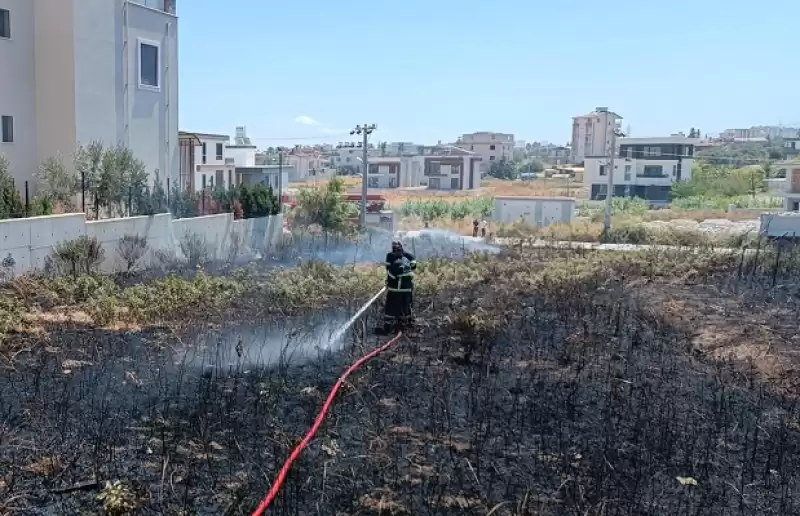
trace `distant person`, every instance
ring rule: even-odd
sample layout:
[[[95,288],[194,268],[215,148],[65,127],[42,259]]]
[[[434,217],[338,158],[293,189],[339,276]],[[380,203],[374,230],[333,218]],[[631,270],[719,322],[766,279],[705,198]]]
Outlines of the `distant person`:
[[[478,237],[479,229],[479,221],[476,217],[473,221],[473,237],[476,238]]]
[[[484,219],[483,219],[480,224],[480,233],[482,238],[485,238],[487,233],[487,228],[488,222]]]

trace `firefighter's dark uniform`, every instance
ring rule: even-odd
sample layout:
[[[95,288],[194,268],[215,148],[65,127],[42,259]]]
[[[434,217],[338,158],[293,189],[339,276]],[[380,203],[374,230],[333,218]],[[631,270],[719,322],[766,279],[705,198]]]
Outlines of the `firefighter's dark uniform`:
[[[386,257],[387,281],[386,280],[387,292],[384,319],[384,331],[388,333],[394,328],[407,326],[412,319],[413,285],[413,272],[416,268],[416,260],[412,254],[403,251],[399,253],[389,253]]]

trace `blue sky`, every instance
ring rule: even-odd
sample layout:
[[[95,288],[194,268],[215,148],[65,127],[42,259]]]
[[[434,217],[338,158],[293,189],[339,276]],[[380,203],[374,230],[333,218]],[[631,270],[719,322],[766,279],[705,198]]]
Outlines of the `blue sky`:
[[[800,7],[798,0],[677,0],[665,1],[619,0],[509,0],[489,2],[473,0],[407,0],[399,2],[308,0],[277,1],[261,0],[180,0],[180,129],[231,134],[235,125],[245,125],[259,147],[351,139],[345,134],[359,122],[378,123],[377,140],[425,142],[452,141],[461,133],[484,130],[515,133],[517,139],[566,142],[570,136],[571,117],[604,105],[621,114],[635,136],[658,136],[698,126],[704,133],[757,124],[800,124],[797,24]]]

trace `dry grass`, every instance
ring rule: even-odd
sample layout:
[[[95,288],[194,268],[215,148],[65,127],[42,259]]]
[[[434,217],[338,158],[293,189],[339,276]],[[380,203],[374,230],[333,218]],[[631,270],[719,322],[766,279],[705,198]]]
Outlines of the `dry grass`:
[[[768,251],[751,258],[704,253],[648,252],[621,255],[563,250],[529,250],[494,257],[476,256],[460,261],[428,260],[420,264],[418,277],[420,333],[367,364],[353,378],[320,433],[295,465],[272,511],[277,514],[418,514],[493,516],[651,514],[798,514],[798,475],[797,389],[800,354],[795,354],[799,255],[781,256]],[[260,501],[285,458],[312,423],[324,397],[345,366],[385,340],[356,334],[344,349],[300,366],[263,368],[219,358],[218,375],[202,376],[165,351],[181,346],[218,348],[223,333],[198,338],[165,336],[164,346],[152,344],[162,333],[128,334],[59,328],[0,377],[0,402],[8,410],[0,453],[0,512],[58,514],[247,514]],[[356,298],[355,286],[369,290],[382,284],[382,271],[339,269],[312,264],[272,275],[263,290],[247,290],[236,313],[239,319],[266,328],[285,316],[243,317],[246,302],[260,308],[305,302],[316,313],[334,296]],[[106,488],[57,494],[85,478],[95,479]],[[179,307],[197,328],[209,317],[209,311]],[[375,312],[365,315],[364,328],[379,320]]]
[[[513,196],[567,196],[585,199],[588,195],[588,190],[583,184],[574,182],[568,183],[562,179],[539,179],[528,181],[517,180],[513,181],[494,179],[487,179],[482,182],[480,189],[469,191],[440,191],[424,189],[385,189],[380,191],[387,199],[391,205],[399,205],[408,200],[441,200],[447,202],[457,202],[478,197]]]

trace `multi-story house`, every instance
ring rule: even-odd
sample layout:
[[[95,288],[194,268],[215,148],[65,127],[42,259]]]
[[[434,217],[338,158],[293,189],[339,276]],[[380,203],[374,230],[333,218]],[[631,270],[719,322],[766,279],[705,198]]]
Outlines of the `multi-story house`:
[[[175,0],[0,0],[0,60],[3,70],[0,74],[0,150],[11,162],[11,169],[18,184],[31,180],[39,162],[50,156],[71,156],[77,144],[101,141],[108,146],[125,145],[144,163],[152,181],[157,170],[161,180],[177,180],[179,168],[178,113],[178,23]]]
[[[367,178],[369,188],[398,188],[417,187],[422,184],[424,165],[424,156],[383,156],[369,159],[369,172]]]
[[[617,138],[617,152],[615,157],[613,176],[613,197],[638,197],[657,203],[669,201],[672,183],[679,181],[687,181],[691,179],[695,144],[701,140],[682,136],[671,136],[658,138]],[[610,160],[609,156],[587,156],[584,161],[584,183],[589,187],[591,200],[605,199],[608,188]]]
[[[446,146],[423,148],[423,153],[398,156],[370,157],[367,179],[369,188],[403,188],[424,186],[429,189],[442,190],[466,190],[479,188],[481,184],[481,156],[459,148]]]
[[[179,132],[181,152],[180,168],[183,187],[195,192],[199,192],[220,187],[229,189],[242,184],[252,186],[261,183],[271,187],[277,192],[282,192],[296,171],[291,164],[275,164],[257,163],[257,148],[246,135],[246,129],[242,126],[236,128],[236,135],[232,145],[228,135],[221,134],[190,132]]]
[[[226,135],[207,133],[188,132],[180,131],[179,136],[182,151],[191,144],[191,156],[186,152],[181,152],[180,170],[192,170],[188,175],[181,172],[181,176],[188,176],[188,182],[185,186],[196,192],[209,188],[220,186],[228,188],[236,184],[235,169],[235,158],[227,155],[230,137]],[[191,159],[190,163],[185,161]]]
[[[294,172],[292,176],[289,177],[289,181],[304,181],[308,179],[323,175],[328,163],[328,159],[319,151],[309,147],[295,147],[286,154],[286,163],[291,166]]]
[[[785,161],[775,163],[774,166],[778,177],[785,177],[778,184],[778,193],[784,198],[783,209],[787,211],[797,212],[800,211],[800,162],[790,159]]]
[[[577,164],[582,163],[587,157],[608,156],[614,132],[620,129],[620,121],[622,117],[604,107],[597,107],[593,112],[573,118],[571,146],[571,161]]]
[[[481,171],[486,173],[493,162],[505,159],[512,159],[515,145],[514,134],[487,132],[477,132],[469,134],[463,134],[456,143],[457,147],[469,151],[473,153],[481,158],[480,163]]]
[[[800,138],[796,137],[790,138],[783,138],[784,152],[787,159],[795,159],[800,153]]]

